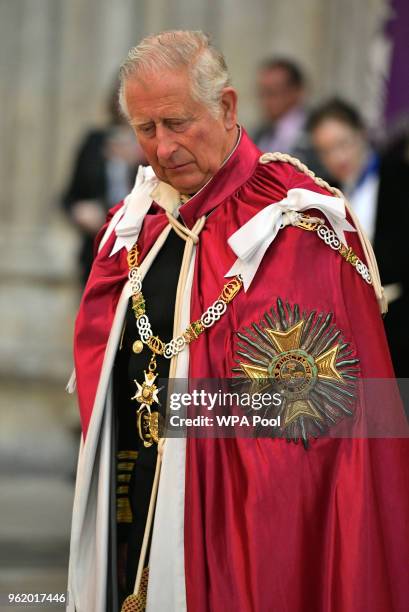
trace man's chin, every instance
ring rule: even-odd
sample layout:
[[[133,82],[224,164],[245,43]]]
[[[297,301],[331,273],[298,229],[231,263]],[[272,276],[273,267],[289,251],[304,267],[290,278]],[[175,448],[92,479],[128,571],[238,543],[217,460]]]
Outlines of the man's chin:
[[[208,178],[198,174],[186,171],[185,173],[175,174],[177,173],[167,173],[166,181],[179,192],[184,195],[191,195],[197,192],[207,182]]]

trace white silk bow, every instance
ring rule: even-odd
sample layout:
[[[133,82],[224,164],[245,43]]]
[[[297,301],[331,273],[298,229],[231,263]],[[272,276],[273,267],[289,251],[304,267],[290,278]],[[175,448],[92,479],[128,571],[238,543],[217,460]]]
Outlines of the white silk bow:
[[[297,188],[288,191],[287,197],[278,202],[270,204],[254,216],[244,225],[228,238],[228,243],[238,258],[224,277],[230,277],[238,274],[242,275],[244,291],[247,291],[254,277],[266,251],[277,235],[281,228],[297,222],[301,212],[310,209],[318,209],[324,214],[334,230],[338,238],[346,245],[345,231],[357,231],[346,219],[345,204],[342,198],[324,195],[307,189]]]
[[[159,182],[150,166],[147,167],[139,166],[134,186],[132,190],[124,200],[124,214],[116,226],[115,231],[117,237],[110,255],[111,256],[124,247],[129,251],[137,239],[142,225],[143,220],[152,203],[152,192]]]

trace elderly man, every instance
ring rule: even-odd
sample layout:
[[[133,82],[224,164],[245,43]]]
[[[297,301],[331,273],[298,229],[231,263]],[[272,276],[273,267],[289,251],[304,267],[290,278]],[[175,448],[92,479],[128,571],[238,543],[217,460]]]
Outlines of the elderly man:
[[[384,305],[376,265],[368,242],[351,224],[342,197],[293,158],[278,153],[262,155],[237,122],[237,99],[223,58],[203,33],[174,31],[148,37],[131,50],[121,69],[121,104],[151,167],[139,169],[133,191],[111,211],[96,240],[96,256],[75,326],[75,368],[83,431],[73,514],[69,579],[69,609],[77,612],[110,610],[189,611],[312,611],[403,610],[407,608],[408,497],[405,477],[408,455],[406,440],[362,440],[362,425],[369,409],[356,393],[358,378],[393,378],[380,312]],[[260,437],[161,437],[158,431],[160,379],[229,379],[239,376],[258,388],[270,384],[281,389],[283,400],[277,412],[281,426]],[[361,439],[337,433],[347,422],[360,425]]]

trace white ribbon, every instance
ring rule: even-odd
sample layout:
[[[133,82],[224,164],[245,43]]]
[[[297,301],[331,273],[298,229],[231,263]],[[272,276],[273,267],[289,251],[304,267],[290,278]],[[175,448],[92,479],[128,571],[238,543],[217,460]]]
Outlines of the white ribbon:
[[[124,247],[129,251],[137,239],[142,225],[143,220],[152,203],[151,193],[159,182],[150,166],[147,167],[139,166],[134,186],[131,192],[126,197],[124,201],[124,214],[115,228],[117,238],[110,254],[110,257]]]
[[[228,243],[238,258],[224,277],[230,277],[238,274],[242,275],[244,291],[247,291],[254,277],[266,251],[275,238],[280,229],[290,224],[294,225],[298,222],[301,212],[310,209],[318,209],[325,215],[341,242],[347,245],[344,231],[357,231],[346,219],[345,204],[342,198],[324,195],[307,189],[297,188],[288,191],[287,197],[280,201],[269,205],[254,216],[242,227],[229,237]]]
[[[150,166],[139,166],[134,187],[124,200],[124,213],[122,217],[115,227],[115,231],[117,238],[110,254],[110,256],[114,254],[124,247],[129,251],[137,240],[141,229],[144,218],[154,200],[164,209],[176,216],[178,208],[181,203],[181,197],[178,191],[171,186],[159,180]]]

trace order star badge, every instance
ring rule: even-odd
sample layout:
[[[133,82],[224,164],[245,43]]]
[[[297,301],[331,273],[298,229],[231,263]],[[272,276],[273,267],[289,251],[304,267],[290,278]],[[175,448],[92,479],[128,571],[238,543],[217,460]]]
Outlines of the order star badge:
[[[295,440],[301,438],[306,446],[308,435],[316,436],[324,432],[327,427],[335,424],[344,416],[353,414],[353,407],[355,400],[355,381],[357,376],[359,360],[352,356],[353,350],[350,345],[342,340],[340,331],[333,323],[333,313],[301,312],[298,305],[292,306],[278,298],[276,307],[265,313],[260,323],[252,323],[251,327],[237,333],[238,338],[237,365],[233,370],[238,377],[245,375],[251,382],[252,391],[264,391],[270,387],[279,392],[283,400],[278,413],[281,417],[282,430],[276,434]]]
[[[137,380],[133,380],[137,387],[136,394],[130,399],[134,399],[140,404],[139,411],[143,408],[147,408],[149,412],[153,403],[160,404],[159,400],[158,395],[159,390],[154,383],[158,375],[151,372],[144,371],[145,379],[141,385]]]

